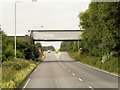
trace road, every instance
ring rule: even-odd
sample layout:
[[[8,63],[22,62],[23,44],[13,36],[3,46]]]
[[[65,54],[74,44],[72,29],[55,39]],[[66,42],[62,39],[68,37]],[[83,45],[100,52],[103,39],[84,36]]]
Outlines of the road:
[[[96,88],[104,88],[110,90],[109,88],[118,88],[118,77],[106,73],[89,67],[80,63],[75,61],[71,58],[69,56],[66,52],[62,52],[60,56],[58,58],[52,51],[51,53],[47,53],[45,54],[45,58],[43,62],[38,65],[38,66],[29,77],[28,77],[23,86],[23,88],[89,88],[89,90],[96,90]],[[115,90],[119,90],[117,89],[112,89]],[[104,89],[100,89],[102,90]]]

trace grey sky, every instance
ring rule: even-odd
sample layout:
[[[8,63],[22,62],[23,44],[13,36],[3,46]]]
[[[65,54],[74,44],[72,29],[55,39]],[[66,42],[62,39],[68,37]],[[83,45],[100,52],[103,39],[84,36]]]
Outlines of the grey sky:
[[[32,0],[20,0],[24,2],[17,2],[17,19],[16,17],[17,21],[16,25],[17,29],[17,35],[24,35],[28,33],[28,29],[74,29],[79,29],[78,24],[79,26],[79,20],[78,16],[79,12],[83,11],[88,8],[88,3],[89,5],[90,0],[55,0],[36,0],[39,2],[33,3]],[[9,35],[14,35],[15,31],[14,24],[15,26],[15,10],[14,12],[15,6],[14,8],[15,3],[13,3],[17,0],[2,0],[5,2],[2,2],[2,9],[0,9],[2,13],[2,21],[0,17],[0,25],[2,22],[2,27],[6,34]],[[41,26],[45,26],[42,28],[41,27]],[[0,6],[1,8],[1,3]]]

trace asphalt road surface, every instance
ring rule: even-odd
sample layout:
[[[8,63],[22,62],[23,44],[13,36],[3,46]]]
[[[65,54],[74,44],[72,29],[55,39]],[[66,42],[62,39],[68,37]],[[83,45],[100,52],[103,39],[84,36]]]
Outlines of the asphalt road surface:
[[[97,88],[118,88],[118,77],[113,75],[108,74],[104,72],[97,70],[87,66],[75,61],[71,58],[69,56],[66,52],[62,52],[60,56],[58,58],[52,51],[51,53],[47,53],[45,54],[45,58],[43,62],[38,65],[38,66],[28,78],[25,82],[23,86],[23,88],[89,88],[91,90],[95,90]]]

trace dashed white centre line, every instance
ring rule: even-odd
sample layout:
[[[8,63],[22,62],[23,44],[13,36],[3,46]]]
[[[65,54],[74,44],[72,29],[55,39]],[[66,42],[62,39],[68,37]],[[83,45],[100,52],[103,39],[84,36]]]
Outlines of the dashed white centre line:
[[[81,81],[83,80],[81,78],[77,78]]]
[[[74,75],[76,74],[72,73],[73,76],[76,76]]]
[[[67,69],[67,67],[64,68]]]
[[[30,79],[28,79],[28,80],[24,86],[23,88],[26,88],[27,84],[29,83]]]
[[[93,90],[95,89],[91,86],[88,87],[91,88]]]
[[[69,70],[68,70],[69,72],[71,71]]]

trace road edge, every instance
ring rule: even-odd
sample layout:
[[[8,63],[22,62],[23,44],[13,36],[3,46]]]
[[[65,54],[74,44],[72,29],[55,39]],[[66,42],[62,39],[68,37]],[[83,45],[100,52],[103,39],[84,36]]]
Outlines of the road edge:
[[[44,59],[45,57],[44,55],[42,58],[42,61],[38,62],[35,68],[33,68],[29,74],[24,78],[26,79],[22,79],[24,80],[19,84],[19,86],[15,88],[23,88],[25,83],[25,82],[28,78],[34,71],[40,64]]]
[[[118,77],[120,77],[120,76],[114,73],[109,72],[102,69],[100,69],[90,65],[82,63],[79,61],[75,61],[78,63],[82,64],[86,66],[94,69],[108,74]]]
[[[100,71],[111,75],[115,76],[119,78],[120,76],[119,74],[114,74],[116,73],[109,72],[105,70],[92,66],[88,64],[86,64],[76,60],[70,56],[68,52],[67,53],[72,59],[78,63],[79,63],[88,67],[90,67],[98,71]]]

